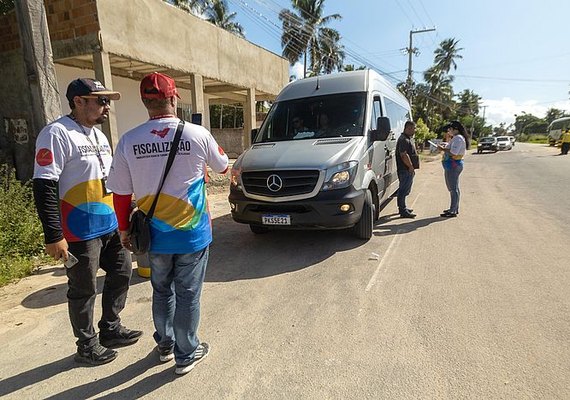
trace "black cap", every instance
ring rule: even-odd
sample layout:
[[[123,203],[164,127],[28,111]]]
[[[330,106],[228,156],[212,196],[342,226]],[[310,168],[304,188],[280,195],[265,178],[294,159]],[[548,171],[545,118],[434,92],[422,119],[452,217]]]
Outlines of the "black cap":
[[[452,128],[457,130],[461,130],[462,125],[461,124],[459,121],[453,120],[455,121],[451,121],[447,124],[445,125],[440,129],[444,132],[446,131],[450,128]]]
[[[68,86],[66,94],[67,99],[72,102],[75,96],[86,96],[91,95],[106,96],[113,100],[120,100],[120,93],[116,91],[112,91],[104,87],[102,83],[96,80],[89,78],[79,78],[72,81]]]

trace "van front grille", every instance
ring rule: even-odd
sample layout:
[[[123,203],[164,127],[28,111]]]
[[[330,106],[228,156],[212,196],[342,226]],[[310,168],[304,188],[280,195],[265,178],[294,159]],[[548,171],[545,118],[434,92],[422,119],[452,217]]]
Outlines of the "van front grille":
[[[310,193],[314,190],[319,178],[319,171],[315,170],[280,170],[276,171],[268,171],[246,172],[242,173],[242,182],[247,193],[271,197],[279,197],[300,195]]]

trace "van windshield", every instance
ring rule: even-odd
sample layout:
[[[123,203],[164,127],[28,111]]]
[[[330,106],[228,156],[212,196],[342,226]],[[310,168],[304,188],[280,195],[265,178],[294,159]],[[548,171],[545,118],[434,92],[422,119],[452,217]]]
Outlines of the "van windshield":
[[[263,124],[254,142],[256,143],[265,142],[297,140],[316,138],[344,137],[349,136],[359,136],[363,135],[366,93],[347,93],[283,101],[274,104]]]

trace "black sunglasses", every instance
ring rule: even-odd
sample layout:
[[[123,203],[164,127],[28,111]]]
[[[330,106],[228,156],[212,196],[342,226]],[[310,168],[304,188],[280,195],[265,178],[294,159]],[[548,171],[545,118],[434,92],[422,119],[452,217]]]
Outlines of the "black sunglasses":
[[[106,106],[111,104],[111,100],[109,97],[103,96],[81,96],[82,98],[89,99],[96,99],[97,104],[100,106]]]

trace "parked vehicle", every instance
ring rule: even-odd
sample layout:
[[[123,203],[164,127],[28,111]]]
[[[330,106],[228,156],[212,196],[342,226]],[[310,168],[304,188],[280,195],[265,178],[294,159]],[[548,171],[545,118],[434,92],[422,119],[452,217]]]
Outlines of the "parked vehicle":
[[[547,130],[549,143],[552,147],[561,140],[562,133],[566,130],[570,128],[570,117],[563,117],[552,121]]]
[[[411,118],[410,106],[405,97],[377,73],[371,70],[362,70],[297,80],[287,85],[278,96],[259,130],[252,131],[252,146],[237,159],[232,169],[229,200],[232,218],[238,222],[248,224],[254,233],[263,233],[271,229],[338,229],[351,227],[358,238],[371,239],[374,221],[378,219],[381,205],[398,189],[398,182],[395,158],[396,142],[405,122]],[[299,118],[304,123],[303,131],[297,130]]]
[[[498,137],[497,138],[497,146],[498,150],[511,150],[513,146],[511,141],[509,137],[507,136],[500,136]]]
[[[498,151],[497,138],[493,137],[483,137],[478,141],[477,148],[477,153],[481,153],[484,151],[489,151],[496,152]]]

